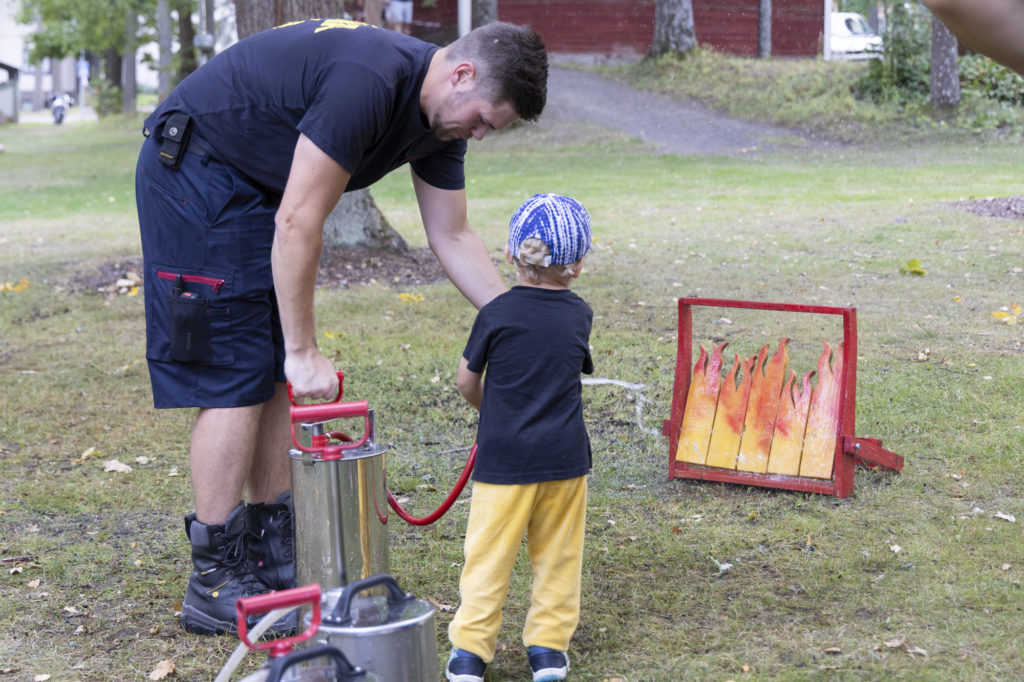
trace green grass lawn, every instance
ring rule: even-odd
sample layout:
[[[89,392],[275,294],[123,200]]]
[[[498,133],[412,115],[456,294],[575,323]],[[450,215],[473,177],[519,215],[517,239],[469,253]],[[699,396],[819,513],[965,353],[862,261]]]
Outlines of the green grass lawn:
[[[592,216],[596,243],[575,289],[596,311],[592,342],[597,376],[643,384],[642,424],[637,424],[635,396],[616,386],[586,386],[583,393],[595,455],[589,510],[582,621],[570,651],[577,680],[1009,680],[1024,677],[1024,534],[1020,482],[1024,473],[1024,326],[1000,324],[991,313],[1022,302],[1024,223],[955,210],[954,200],[1022,195],[1020,149],[1001,142],[933,136],[912,142],[732,159],[650,155],[616,134],[568,126],[553,131],[519,127],[473,146],[468,161],[471,219],[498,260],[510,214],[533,192],[558,191],[580,198]],[[81,290],[73,284],[83,273],[139,255],[131,179],[140,138],[137,122],[0,128],[0,284],[27,279],[29,286],[0,296],[0,679],[143,680],[163,659],[175,662],[177,680],[212,680],[237,642],[230,638],[201,638],[182,632],[176,618],[189,567],[182,518],[192,504],[186,452],[191,413],[153,410],[144,360],[142,296]],[[857,436],[877,438],[907,460],[902,473],[857,470],[854,496],[845,499],[735,485],[667,479],[668,443],[659,433],[671,405],[676,348],[676,300],[690,295],[858,308]],[[320,343],[346,373],[346,397],[369,400],[377,412],[379,438],[390,445],[388,483],[415,514],[435,509],[458,475],[474,432],[474,413],[458,395],[453,374],[475,312],[448,283],[411,290],[421,302],[385,285],[317,291]],[[392,571],[407,591],[454,607],[468,504],[460,503],[435,526],[391,528]],[[810,370],[824,340],[841,339],[833,323],[815,318],[731,311],[695,317],[695,343],[730,342],[729,350],[746,355],[785,336],[793,337],[791,367]],[[529,567],[523,555],[515,573],[490,682],[525,679],[525,655],[518,635],[529,594]],[[401,170],[374,188],[378,203],[412,246],[425,245],[407,173]],[[444,653],[450,609],[437,613],[439,647]],[[918,259],[925,275],[901,275],[901,266]],[[129,474],[104,471],[114,459],[133,467]],[[734,566],[720,576],[716,561]]]

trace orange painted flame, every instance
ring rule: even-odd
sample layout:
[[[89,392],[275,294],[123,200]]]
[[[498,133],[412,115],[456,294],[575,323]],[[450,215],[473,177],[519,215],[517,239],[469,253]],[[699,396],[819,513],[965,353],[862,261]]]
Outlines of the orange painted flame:
[[[842,342],[835,348],[835,360],[830,368],[829,359],[832,354],[832,348],[827,342],[823,342],[825,348],[817,363],[818,382],[812,393],[808,414],[799,472],[799,476],[826,479],[831,478],[835,455],[840,414],[841,398],[840,392],[844,370],[843,347]]]
[[[779,406],[780,396],[788,362],[788,338],[783,338],[779,343],[777,353],[766,363],[768,344],[762,347],[759,354],[757,369],[754,373],[748,406],[745,418],[737,465],[738,470],[762,473],[766,473]]]
[[[737,372],[741,364],[737,353],[733,364],[722,385],[706,462],[708,466],[731,469],[736,468],[744,419],[753,379],[753,367],[758,359],[752,356],[742,361],[742,376],[738,385],[736,380]]]
[[[721,380],[722,352],[728,341],[716,346],[709,361],[706,350],[701,345],[698,359],[693,369],[690,382],[676,454],[676,459],[695,464],[705,464],[718,400]]]
[[[782,389],[766,473],[798,476],[805,431],[812,390],[810,379],[815,372],[811,370],[804,375],[801,388],[797,394],[796,374],[790,369],[788,378]]]

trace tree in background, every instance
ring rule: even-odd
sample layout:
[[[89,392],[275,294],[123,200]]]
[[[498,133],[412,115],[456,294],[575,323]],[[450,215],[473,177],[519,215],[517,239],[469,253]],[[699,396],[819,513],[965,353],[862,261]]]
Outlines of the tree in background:
[[[939,19],[933,15],[931,22],[930,100],[932,105],[939,108],[948,108],[956,106],[961,101],[961,90],[958,63],[958,40]]]
[[[324,248],[348,248],[353,246],[404,253],[409,251],[409,247],[401,236],[391,226],[376,205],[368,189],[346,191],[326,221],[324,227]],[[236,23],[240,39],[257,32],[291,21],[306,19],[310,17],[346,17],[344,0],[281,0],[271,3],[260,0],[235,0]]]
[[[772,10],[772,4],[771,0],[758,0],[758,29],[757,54],[760,59],[770,58],[772,49],[771,40]]]
[[[20,22],[39,27],[29,36],[30,48],[29,62],[37,64],[44,58],[59,59],[79,55],[85,52],[101,56],[105,78],[116,94],[124,89],[124,96],[117,95],[120,102],[115,105],[127,113],[134,111],[135,93],[134,67],[136,47],[152,40],[153,36],[139,20],[139,16],[152,16],[155,11],[155,0],[21,0],[17,17]]]
[[[659,57],[664,54],[684,54],[693,50],[696,45],[696,39],[692,4],[692,0],[656,0],[654,36],[647,57]]]
[[[472,5],[472,20],[471,27],[475,28],[498,21],[498,0],[473,0]]]

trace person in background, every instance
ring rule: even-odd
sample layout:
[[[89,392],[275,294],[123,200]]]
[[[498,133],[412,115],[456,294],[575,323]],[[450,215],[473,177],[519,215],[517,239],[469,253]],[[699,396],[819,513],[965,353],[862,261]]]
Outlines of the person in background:
[[[399,33],[410,35],[413,18],[413,0],[390,0],[388,7],[389,28]]]
[[[592,464],[591,445],[584,422],[580,373],[594,373],[589,341],[593,315],[587,303],[568,288],[580,273],[591,244],[590,218],[582,205],[571,197],[541,193],[526,201],[511,218],[505,259],[515,264],[519,285],[492,300],[479,311],[457,370],[459,392],[480,412],[474,482],[465,545],[465,561],[459,585],[461,602],[448,631],[453,649],[445,670],[449,682],[482,682],[487,663],[493,659],[511,574],[525,534],[534,579],[531,602],[522,633],[534,682],[565,680],[569,670],[568,647],[579,620],[588,474]]]
[[[289,447],[289,381],[296,398],[331,399],[339,393],[335,365],[316,348],[314,290],[326,219],[345,191],[368,187],[393,169],[408,164],[428,243],[451,281],[477,309],[506,289],[484,245],[467,220],[464,161],[468,140],[540,115],[546,100],[547,54],[540,36],[528,27],[498,22],[476,29],[444,48],[345,18],[294,22],[248,37],[216,56],[181,82],[147,120],[136,173],[136,195],[145,268],[146,351],[155,408],[198,408],[188,448],[196,512],[184,517],[193,565],[180,615],[182,626],[193,633],[218,634],[234,630],[236,599],[295,586]]]

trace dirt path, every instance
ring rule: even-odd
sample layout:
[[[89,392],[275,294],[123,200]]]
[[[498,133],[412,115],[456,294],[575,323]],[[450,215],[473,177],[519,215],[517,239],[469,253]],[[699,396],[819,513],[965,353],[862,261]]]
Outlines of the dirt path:
[[[798,132],[770,124],[742,121],[725,117],[697,102],[684,103],[659,94],[640,91],[620,82],[591,73],[552,65],[549,72],[548,103],[537,126],[549,126],[570,121],[584,121],[627,133],[643,140],[659,152],[686,155],[739,155],[788,149],[826,146],[820,141],[814,141]]]

